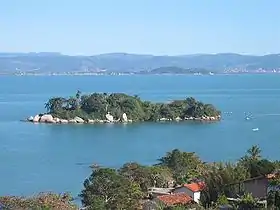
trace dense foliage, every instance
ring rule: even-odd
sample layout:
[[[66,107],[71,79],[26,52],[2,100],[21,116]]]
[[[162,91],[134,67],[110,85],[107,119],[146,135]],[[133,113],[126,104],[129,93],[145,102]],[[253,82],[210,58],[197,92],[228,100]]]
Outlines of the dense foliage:
[[[184,100],[177,100],[170,103],[152,103],[148,101],[143,101],[137,96],[132,96],[121,93],[114,93],[110,94],[102,93],[95,93],[88,95],[82,95],[79,90],[75,96],[75,97],[66,98],[58,97],[52,98],[47,102],[45,106],[49,113],[59,118],[70,119],[78,116],[84,119],[105,119],[105,114],[110,113],[116,119],[120,119],[125,112],[128,118],[134,121],[155,121],[164,118],[171,119],[173,120],[179,117],[179,118],[184,119],[190,117],[196,117],[200,118],[204,116],[213,117],[217,117],[221,113],[212,104],[205,104],[191,97]]]
[[[87,209],[103,210],[118,209],[141,209],[144,199],[150,198],[151,192],[148,190],[153,187],[161,188],[174,187],[184,183],[188,183],[198,181],[203,181],[206,187],[202,192],[200,200],[200,206],[190,204],[174,206],[165,206],[160,203],[156,203],[159,209],[165,210],[186,209],[194,208],[199,209],[219,209],[220,206],[229,204],[236,209],[258,209],[260,206],[257,199],[242,189],[239,184],[248,179],[265,175],[279,171],[279,161],[275,162],[262,158],[259,146],[252,146],[243,157],[235,163],[203,163],[195,153],[181,151],[176,149],[169,152],[163,157],[159,159],[157,164],[150,166],[144,166],[134,162],[125,163],[120,169],[115,169],[98,167],[93,169],[91,175],[84,182],[84,188],[80,194],[83,206]],[[28,198],[6,196],[0,198],[0,207],[3,209],[16,209],[20,210],[35,209],[47,210],[52,209],[77,209],[77,207],[71,203],[71,199],[69,195],[41,194],[37,196]],[[276,176],[269,181],[269,188],[267,197],[268,203],[270,209],[277,209],[280,205],[280,176]],[[238,198],[235,202],[229,202],[227,197]]]
[[[144,166],[134,162],[124,164],[119,170],[104,168],[93,170],[91,177],[84,182],[84,189],[81,194],[83,204],[91,209],[136,209],[141,207],[141,200],[148,198],[149,188],[154,187],[174,187],[184,183],[188,183],[198,181],[204,181],[206,186],[201,196],[201,207],[196,206],[195,209],[219,209],[219,205],[225,205],[229,204],[227,197],[240,198],[234,203],[230,203],[235,209],[251,209],[258,208],[257,200],[248,193],[243,193],[238,184],[243,181],[253,177],[257,177],[274,172],[279,168],[279,162],[273,162],[262,158],[260,148],[256,146],[252,146],[242,158],[235,163],[204,163],[195,153],[189,152],[185,152],[175,149],[167,153],[164,157],[160,158],[158,163],[152,166]],[[280,206],[280,188],[279,190],[280,179],[273,179],[270,184],[274,190],[270,191],[268,195],[268,203],[271,207]],[[176,206],[168,207],[157,204],[159,209],[188,209],[192,206]]]
[[[159,159],[160,163],[157,165],[162,166],[164,166],[170,168],[173,173],[173,176],[177,184],[181,184],[190,182],[202,178],[202,175],[205,170],[205,165],[194,152],[182,152],[177,149],[172,150],[174,151],[169,152],[163,157]]]
[[[139,209],[139,201],[143,196],[140,186],[136,183],[120,175],[116,170],[112,169],[104,168],[106,169],[101,168],[93,171],[90,177],[84,181],[84,189],[81,194],[82,202],[87,208],[92,209],[98,209],[102,210],[107,209]]]
[[[68,195],[67,194],[59,195],[51,193],[42,193],[38,195],[33,197],[24,197],[8,196],[4,196],[0,197],[0,209],[3,210],[15,210],[13,209],[20,210],[69,210],[73,209],[74,210],[78,210],[78,207],[76,206],[71,202],[72,198]]]
[[[172,187],[173,181],[173,175],[170,169],[171,168],[166,167],[156,166],[143,166],[137,163],[125,163],[121,169],[120,167],[119,173],[123,176],[139,185],[143,193],[148,194],[148,188],[151,187],[163,187],[161,188],[168,187]]]
[[[208,207],[210,205],[214,202],[220,201],[221,197],[219,196],[224,195],[225,195],[229,197],[235,197],[239,190],[238,185],[230,185],[230,184],[245,180],[249,178],[250,176],[248,170],[239,164],[225,163],[214,163],[208,167],[208,169],[204,175],[204,181],[207,187],[202,196],[201,201],[204,205]]]
[[[237,197],[241,194],[244,193],[242,188],[240,189],[239,183],[245,180],[256,177],[264,176],[271,173],[275,172],[279,169],[279,165],[278,161],[275,162],[262,158],[260,148],[255,145],[248,149],[246,154],[235,164],[229,163],[216,163],[211,165],[204,176],[204,180],[207,187],[203,194],[201,201],[204,206],[210,206],[214,203],[219,201],[220,196],[225,195],[228,197]],[[256,204],[256,200],[253,200],[250,195],[246,194],[245,193],[238,205],[241,206],[246,206],[247,209],[251,209],[255,208]],[[270,192],[270,199],[268,203],[270,205],[274,205],[272,201],[275,203],[280,202],[278,195],[280,189],[277,188],[276,191]],[[271,184],[275,186],[280,184],[275,184],[275,180]]]

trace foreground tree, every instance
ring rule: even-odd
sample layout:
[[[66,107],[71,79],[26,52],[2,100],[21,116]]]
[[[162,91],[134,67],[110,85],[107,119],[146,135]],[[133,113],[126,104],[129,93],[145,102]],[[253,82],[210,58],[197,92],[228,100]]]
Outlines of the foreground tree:
[[[267,201],[268,199],[268,205],[270,209],[277,209],[277,207],[280,207],[280,179],[279,174],[276,174],[276,176],[270,180],[269,185],[268,196]]]
[[[260,160],[262,158],[261,154],[261,150],[257,145],[253,145],[252,147],[247,150],[248,157],[252,160]]]
[[[252,178],[255,177],[268,174],[274,171],[275,169],[275,164],[272,162],[266,159],[262,159],[261,153],[261,149],[256,145],[254,145],[249,149],[247,150],[247,154],[240,159],[239,164],[243,165],[246,169],[247,168]]]
[[[195,153],[183,152],[182,152],[177,149],[174,150],[170,152],[169,152],[163,157],[159,159],[159,166],[163,166],[167,167],[172,171],[174,178],[177,183],[178,184],[187,183],[196,179],[202,178],[202,175],[206,166],[204,164]]]
[[[209,166],[206,174],[204,175],[207,188],[202,194],[201,200],[204,206],[208,206],[212,203],[217,201],[221,195],[229,197],[237,197],[241,190],[239,183],[249,178],[255,177],[262,176],[266,175],[275,171],[275,169],[279,168],[279,162],[272,162],[266,159],[262,159],[261,152],[260,148],[255,145],[248,149],[246,154],[235,164],[227,163],[226,164],[222,163],[209,164]],[[243,198],[244,202],[239,204],[245,206],[248,204],[249,208],[253,208],[249,206],[254,206],[255,201],[251,200],[249,195]],[[277,200],[277,193],[271,192],[271,199]]]
[[[72,198],[67,194],[61,194],[61,195],[50,193],[41,193],[37,195],[32,197],[27,197],[5,196],[1,196],[0,199],[0,209],[7,210],[32,210],[34,209],[47,210],[51,209],[56,210],[78,210],[78,207],[73,204],[72,202]]]
[[[216,163],[209,166],[208,172],[204,175],[204,179],[206,186],[206,188],[201,197],[201,201],[205,207],[209,207],[213,202],[216,203],[218,199],[221,195],[224,195],[230,197],[234,197],[238,194],[239,186],[234,184],[239,182],[245,180],[250,177],[250,175],[247,170],[246,168],[239,164],[223,163]]]
[[[260,207],[257,202],[258,200],[253,197],[252,194],[246,193],[246,195],[245,193],[237,203],[237,208],[240,209],[252,210],[256,209],[260,209],[261,205]]]
[[[122,176],[133,182],[138,183],[142,191],[142,192],[146,193],[148,192],[148,188],[152,186],[153,184],[150,175],[150,171],[148,167],[147,166],[143,166],[137,163],[127,163],[123,165],[123,166],[119,171]]]
[[[147,194],[148,192],[148,188],[153,187],[169,187],[169,186],[173,181],[172,174],[169,168],[165,167],[157,166],[143,166],[137,163],[127,163],[123,165],[123,166],[119,171],[120,175],[121,175],[132,181],[136,183],[140,186],[143,193]]]
[[[90,177],[84,181],[84,190],[83,188],[81,195],[83,205],[90,209],[137,209],[139,206],[139,201],[143,195],[139,186],[139,185],[134,182],[127,179],[119,174],[116,170],[107,168],[101,168],[93,171]]]

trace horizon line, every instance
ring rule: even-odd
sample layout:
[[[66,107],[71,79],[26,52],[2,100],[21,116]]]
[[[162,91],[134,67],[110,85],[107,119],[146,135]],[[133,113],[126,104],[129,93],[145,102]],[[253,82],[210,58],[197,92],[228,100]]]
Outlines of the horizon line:
[[[234,55],[247,56],[251,56],[260,57],[270,55],[280,55],[280,51],[279,53],[268,53],[260,54],[240,53],[231,52],[211,53],[203,53],[183,54],[174,54],[176,55],[162,54],[163,55],[145,53],[123,52],[111,52],[95,54],[70,54],[59,52],[43,51],[31,52],[33,51],[27,52],[19,52],[13,51],[15,52],[0,52],[0,56],[4,54],[10,55],[17,54],[21,55],[32,54],[50,54],[66,56],[74,56],[72,57],[78,56],[89,57],[107,55],[125,55],[144,56],[163,57],[173,57],[192,56],[212,55]]]

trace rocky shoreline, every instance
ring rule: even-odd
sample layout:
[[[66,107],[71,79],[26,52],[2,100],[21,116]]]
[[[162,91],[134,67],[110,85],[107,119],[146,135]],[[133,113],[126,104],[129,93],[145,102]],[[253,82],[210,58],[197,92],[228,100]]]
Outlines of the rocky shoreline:
[[[126,113],[123,113],[122,117],[118,119],[114,119],[114,117],[109,113],[107,113],[105,117],[107,118],[105,119],[81,119],[83,118],[77,116],[72,119],[66,120],[68,119],[63,119],[55,117],[54,117],[50,114],[38,114],[34,116],[35,117],[31,116],[25,120],[28,122],[37,123],[62,124],[93,124],[114,123],[131,123],[134,121],[132,120],[127,118],[127,117]],[[212,122],[219,121],[221,120],[221,116],[219,115],[214,117],[215,116],[190,117],[182,119],[183,118],[178,117],[173,120],[174,119],[162,118],[161,118],[156,121],[161,122],[165,122],[170,121],[168,122],[175,121],[177,122],[182,121],[193,121]]]

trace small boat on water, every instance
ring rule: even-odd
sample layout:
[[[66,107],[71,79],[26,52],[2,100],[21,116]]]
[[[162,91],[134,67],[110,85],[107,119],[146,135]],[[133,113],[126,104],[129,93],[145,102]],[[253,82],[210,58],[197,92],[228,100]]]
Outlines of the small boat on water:
[[[260,130],[258,129],[260,128],[254,128],[251,130],[256,131]]]

